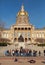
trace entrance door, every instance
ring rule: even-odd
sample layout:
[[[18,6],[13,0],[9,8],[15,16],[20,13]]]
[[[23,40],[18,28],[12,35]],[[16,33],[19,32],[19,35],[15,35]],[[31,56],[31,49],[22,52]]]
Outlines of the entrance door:
[[[18,42],[24,42],[24,39],[22,35],[20,35],[19,39],[18,37]]]
[[[19,48],[21,47],[25,48],[25,46],[24,39],[22,35],[20,35],[19,39],[18,37]]]

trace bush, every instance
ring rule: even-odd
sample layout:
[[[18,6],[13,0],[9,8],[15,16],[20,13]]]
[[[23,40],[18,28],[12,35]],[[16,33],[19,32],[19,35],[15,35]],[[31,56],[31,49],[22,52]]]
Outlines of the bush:
[[[45,46],[45,43],[41,44],[36,44],[39,46],[43,46],[41,47]]]
[[[7,46],[7,43],[0,43],[0,46]]]

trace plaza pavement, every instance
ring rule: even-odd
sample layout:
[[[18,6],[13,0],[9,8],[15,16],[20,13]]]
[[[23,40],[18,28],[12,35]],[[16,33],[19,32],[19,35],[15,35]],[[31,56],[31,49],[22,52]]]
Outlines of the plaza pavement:
[[[0,65],[45,65],[45,64],[41,62],[45,60],[45,57],[17,57],[18,61],[16,62],[14,62],[15,57],[0,57]],[[28,61],[32,59],[36,61],[35,63],[29,63]]]

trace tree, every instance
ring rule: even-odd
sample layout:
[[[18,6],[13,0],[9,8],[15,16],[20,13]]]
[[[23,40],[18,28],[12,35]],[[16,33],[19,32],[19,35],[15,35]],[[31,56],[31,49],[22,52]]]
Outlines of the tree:
[[[35,41],[41,43],[45,43],[45,39],[43,38],[38,38],[36,39],[35,40]]]
[[[5,38],[0,38],[0,46],[6,46],[11,44],[9,39]]]
[[[5,27],[5,23],[1,20],[0,21],[0,39],[1,37],[2,31],[3,31]]]
[[[11,41],[9,39],[5,38],[0,38],[0,42],[5,43],[3,42],[8,43]]]
[[[42,28],[45,29],[45,27]]]
[[[5,27],[5,22],[4,22],[0,20],[0,30],[2,31]]]

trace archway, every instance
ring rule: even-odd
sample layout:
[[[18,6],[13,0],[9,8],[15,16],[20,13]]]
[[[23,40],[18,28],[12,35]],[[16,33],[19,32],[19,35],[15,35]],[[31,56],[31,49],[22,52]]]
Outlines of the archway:
[[[19,39],[18,37],[18,42],[24,42],[24,39],[22,35],[20,35]]]

